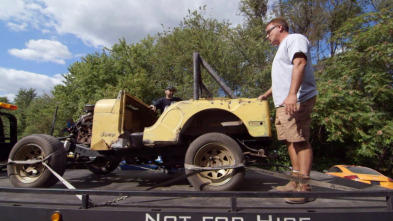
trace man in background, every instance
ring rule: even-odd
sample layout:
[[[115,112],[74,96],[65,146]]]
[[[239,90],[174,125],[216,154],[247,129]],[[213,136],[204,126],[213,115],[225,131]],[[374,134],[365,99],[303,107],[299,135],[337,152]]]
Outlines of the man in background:
[[[174,93],[177,91],[175,87],[171,86],[167,86],[165,90],[165,97],[160,98],[152,105],[150,105],[150,108],[155,112],[156,112],[158,108],[163,114],[164,110],[174,102],[177,102],[182,100],[181,98],[175,97],[174,98]]]

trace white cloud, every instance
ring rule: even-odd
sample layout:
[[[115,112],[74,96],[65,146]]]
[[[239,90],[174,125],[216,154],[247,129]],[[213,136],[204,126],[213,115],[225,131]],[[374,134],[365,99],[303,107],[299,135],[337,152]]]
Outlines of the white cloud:
[[[180,22],[188,13],[188,9],[195,10],[200,6],[207,4],[207,10],[216,17],[222,16],[220,19],[235,18],[239,0],[233,0],[229,2],[234,4],[229,4],[227,0],[221,0],[209,1],[205,0],[191,1],[185,0],[181,1],[177,0],[146,0],[142,1],[126,0],[98,1],[94,0],[74,1],[68,1],[46,0],[47,7],[44,11],[56,21],[55,26],[58,33],[71,33],[83,40],[85,44],[97,47],[104,46],[110,47],[120,39],[124,37],[127,41],[135,43],[149,34],[154,35],[162,30],[161,24],[172,27],[177,26]]]
[[[1,83],[0,92],[0,96],[5,96],[12,101],[19,89],[24,88],[22,89],[27,89],[34,88],[39,96],[45,93],[49,94],[55,85],[63,84],[63,77],[60,73],[52,77],[40,74],[24,71],[12,69],[8,69],[0,67],[0,75]]]
[[[206,4],[206,15],[220,20],[228,20],[236,25],[242,22],[242,17],[237,15],[240,0],[157,0],[145,0],[141,1],[129,0],[113,0],[109,1],[103,0],[69,0],[65,1],[53,0],[32,0],[28,1],[18,0],[0,0],[2,7],[0,14],[5,13],[0,19],[5,20],[12,20],[13,27],[23,27],[23,24],[27,24],[31,27],[46,31],[51,30],[60,34],[72,34],[78,37],[87,45],[97,47],[105,46],[110,47],[121,38],[125,38],[129,43],[135,43],[148,35],[154,35],[162,30],[162,24],[166,27],[171,27],[178,26],[184,17],[188,14],[188,10],[193,11]]]
[[[34,28],[39,29],[46,19],[48,19],[42,11],[43,7],[43,2],[39,0],[28,0],[30,1],[22,0],[0,0],[0,20],[9,21],[7,25],[11,28],[19,27],[19,28],[24,26],[27,24]],[[18,30],[17,28],[12,30]]]
[[[0,5],[1,3],[2,7],[0,7],[0,19],[4,20],[9,19],[12,17],[14,17],[21,16],[25,10],[24,8],[25,2],[24,2],[21,0],[0,0]]]
[[[37,40],[30,40],[26,45],[26,49],[11,49],[7,51],[14,56],[27,60],[32,60],[40,62],[52,62],[60,64],[65,64],[65,59],[71,58],[72,56],[67,47],[58,41],[54,41],[45,39],[41,39]]]
[[[21,31],[26,30],[27,24],[25,23],[21,23],[17,24],[19,23],[8,22],[7,25],[11,30],[17,31]]]

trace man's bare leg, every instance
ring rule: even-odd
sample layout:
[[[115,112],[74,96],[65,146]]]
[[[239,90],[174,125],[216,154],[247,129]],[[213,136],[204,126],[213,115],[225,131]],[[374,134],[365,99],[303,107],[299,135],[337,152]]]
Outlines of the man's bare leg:
[[[288,151],[289,156],[291,161],[292,169],[292,170],[296,171],[300,171],[300,167],[298,161],[298,156],[296,151],[294,147],[294,143],[293,142],[289,142],[287,141],[286,143]]]
[[[295,160],[298,160],[295,164],[299,169],[300,174],[302,174],[306,176],[310,176],[310,172],[312,167],[313,156],[313,152],[310,143],[307,141],[303,141],[305,142],[301,142],[291,143],[293,144],[293,148],[296,156]]]
[[[311,186],[304,181],[310,179],[310,173],[312,165],[313,156],[313,152],[310,144],[307,140],[306,142],[287,143],[288,147],[288,151],[291,158],[291,161],[294,169],[299,167],[299,178],[302,178],[296,184],[296,188],[295,192],[311,192]],[[285,202],[293,204],[294,203],[296,204],[309,202],[315,200],[315,198],[296,197],[298,198],[284,198]]]

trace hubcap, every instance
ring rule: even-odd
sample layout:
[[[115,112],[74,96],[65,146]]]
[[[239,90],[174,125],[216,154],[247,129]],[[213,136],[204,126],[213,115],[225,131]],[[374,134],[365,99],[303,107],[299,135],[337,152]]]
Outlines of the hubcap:
[[[36,181],[42,174],[45,169],[45,168],[42,163],[37,163],[35,164],[26,164],[28,165],[16,164],[14,166],[14,171],[16,176],[18,180],[24,183],[30,183]],[[39,160],[43,160],[45,157],[44,153],[40,146],[39,146],[35,144],[26,144],[14,155],[14,159],[12,160],[24,161]]]
[[[225,147],[220,144],[214,143],[210,143],[200,148],[196,155],[194,159],[194,164],[201,167],[216,167],[234,165],[235,163],[235,159],[233,153]],[[208,183],[213,186],[218,186],[222,185],[226,183],[230,180],[233,175],[233,169],[219,169],[221,170],[207,171],[203,171],[198,174],[199,178],[204,182]]]

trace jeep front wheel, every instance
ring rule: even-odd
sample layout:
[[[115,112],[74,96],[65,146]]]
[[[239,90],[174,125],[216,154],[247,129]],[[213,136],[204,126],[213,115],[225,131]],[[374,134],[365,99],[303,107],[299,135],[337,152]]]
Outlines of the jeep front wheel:
[[[58,182],[58,179],[40,162],[32,164],[13,164],[12,161],[38,161],[43,160],[50,156],[45,163],[49,166],[61,176],[64,174],[66,167],[67,160],[66,153],[62,143],[54,137],[42,134],[34,134],[26,137],[17,142],[10,152],[9,158],[11,161],[7,166],[7,170],[10,181],[14,186],[18,187],[29,188],[48,187],[52,186]]]
[[[194,175],[188,177],[190,184],[199,190],[208,191],[227,191],[235,189],[243,180],[245,172],[245,168],[241,166],[244,161],[244,155],[238,143],[228,136],[220,133],[209,133],[199,137],[193,141],[187,151],[185,156],[186,174],[192,173],[194,171],[188,165],[195,167],[232,167],[234,168],[216,170],[202,171]]]

